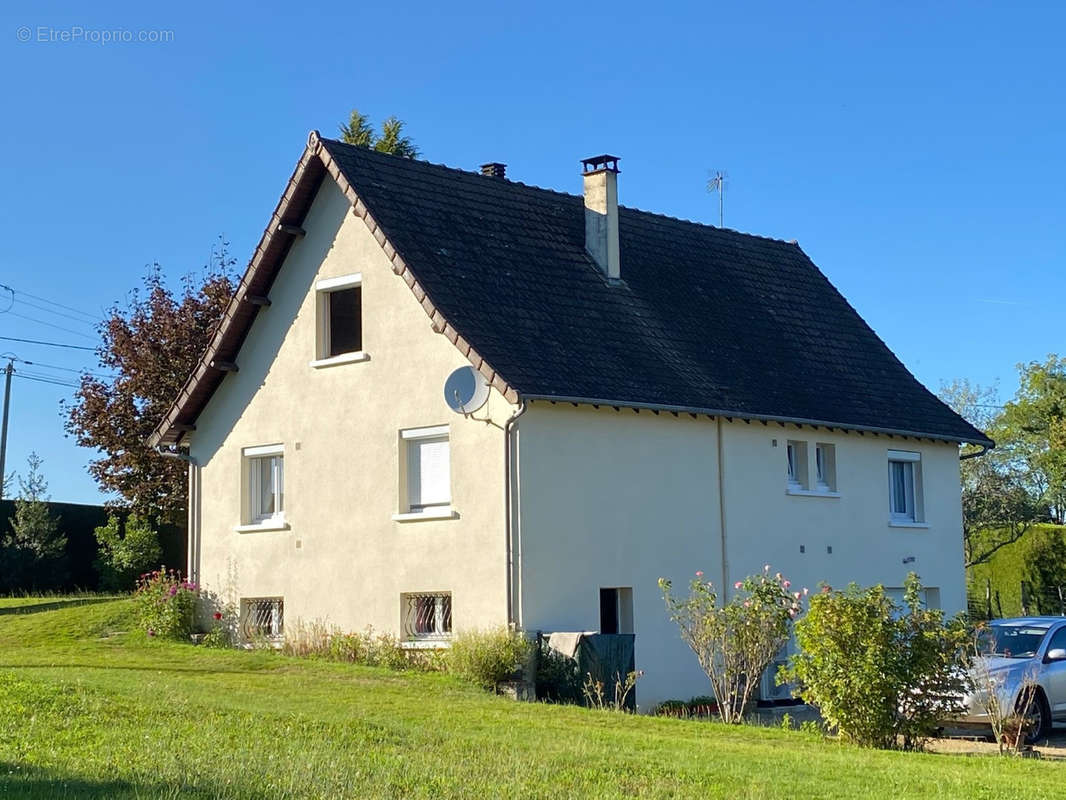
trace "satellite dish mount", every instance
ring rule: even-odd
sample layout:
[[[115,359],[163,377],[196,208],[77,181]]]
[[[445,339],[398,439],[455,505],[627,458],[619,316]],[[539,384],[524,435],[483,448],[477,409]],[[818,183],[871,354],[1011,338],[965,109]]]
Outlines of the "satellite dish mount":
[[[485,405],[489,397],[490,389],[488,382],[483,375],[471,366],[464,366],[453,371],[446,380],[444,387],[445,402],[452,411],[468,416]]]

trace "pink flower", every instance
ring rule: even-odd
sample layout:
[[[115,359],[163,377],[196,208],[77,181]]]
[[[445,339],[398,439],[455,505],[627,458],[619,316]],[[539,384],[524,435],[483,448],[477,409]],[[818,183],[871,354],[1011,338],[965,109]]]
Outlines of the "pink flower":
[[[781,581],[782,577],[782,574],[779,572],[778,571],[775,575],[775,579],[779,581]]]
[[[788,589],[791,585],[790,581],[787,580],[783,581],[782,586],[786,589]]]
[[[704,574],[703,571],[698,571],[694,574],[699,578],[702,578]]]
[[[795,598],[798,599],[801,597],[801,593],[799,592],[795,592],[794,595]]]
[[[809,591],[807,587],[804,587],[802,591],[803,595],[806,596],[807,596]]]
[[[155,636],[155,631],[152,629],[148,629],[147,633],[149,637],[150,636]]]
[[[768,572],[770,568],[770,566],[769,564],[765,564],[764,567],[764,572]]]
[[[828,594],[831,590],[831,588],[827,585],[822,587],[822,594]]]
[[[752,605],[751,604],[750,601],[746,601],[743,603],[743,607],[748,608]]]
[[[223,616],[221,612],[215,612],[213,616],[216,621],[221,620]]]
[[[736,589],[740,589],[743,585],[741,581],[737,581],[734,585],[735,590]]]

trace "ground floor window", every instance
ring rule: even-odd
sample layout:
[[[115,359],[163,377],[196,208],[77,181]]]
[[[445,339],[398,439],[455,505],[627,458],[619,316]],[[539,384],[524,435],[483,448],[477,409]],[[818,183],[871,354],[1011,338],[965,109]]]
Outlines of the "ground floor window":
[[[627,587],[600,588],[600,633],[607,634],[626,634],[633,633],[633,607],[632,588]]]

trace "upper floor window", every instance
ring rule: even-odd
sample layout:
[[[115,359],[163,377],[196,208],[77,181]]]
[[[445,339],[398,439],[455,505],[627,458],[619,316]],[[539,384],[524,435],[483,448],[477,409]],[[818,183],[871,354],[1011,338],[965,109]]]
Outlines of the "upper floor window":
[[[890,521],[904,524],[922,522],[921,455],[917,452],[889,450],[888,457],[889,498]]]
[[[361,274],[357,274],[320,280],[316,283],[317,311],[316,355],[312,365],[318,367],[367,359],[363,350]]]
[[[243,448],[246,495],[244,519],[245,524],[259,524],[283,520],[284,516],[284,457],[282,444]]]
[[[815,487],[818,492],[836,492],[835,445],[824,443],[816,443],[815,450],[816,482]]]
[[[805,490],[809,487],[808,479],[807,456],[807,443],[802,441],[795,441],[789,440],[786,446],[788,488],[792,490]]]

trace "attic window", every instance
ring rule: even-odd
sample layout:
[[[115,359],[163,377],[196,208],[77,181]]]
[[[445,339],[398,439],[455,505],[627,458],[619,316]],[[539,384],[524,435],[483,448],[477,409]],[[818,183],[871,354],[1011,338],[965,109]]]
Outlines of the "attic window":
[[[367,360],[369,356],[363,351],[362,330],[362,298],[361,273],[335,278],[321,280],[316,283],[317,309],[316,359],[310,363],[314,368]]]

